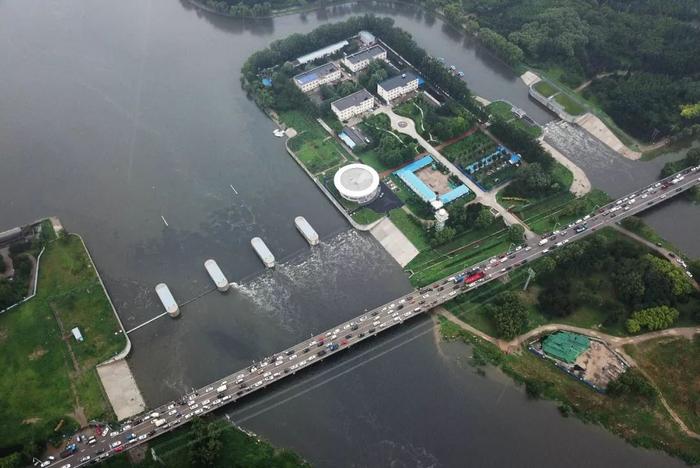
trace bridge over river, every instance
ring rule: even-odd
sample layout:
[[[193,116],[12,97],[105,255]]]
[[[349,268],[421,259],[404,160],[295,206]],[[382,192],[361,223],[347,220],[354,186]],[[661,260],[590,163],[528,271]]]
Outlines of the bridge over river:
[[[180,400],[166,403],[142,416],[126,422],[119,428],[99,437],[92,443],[80,443],[75,452],[61,461],[53,462],[53,466],[82,466],[145,443],[162,434],[184,425],[194,417],[212,412],[226,405],[237,402],[246,396],[341,352],[362,341],[372,338],[381,333],[452,299],[457,295],[475,289],[535,260],[568,243],[582,238],[602,228],[643,211],[700,184],[700,165],[680,172],[601,207],[574,225],[541,239],[530,241],[509,254],[486,260],[454,275],[440,280],[366,312],[361,315],[255,363],[249,367],[234,372],[204,387],[183,396]]]

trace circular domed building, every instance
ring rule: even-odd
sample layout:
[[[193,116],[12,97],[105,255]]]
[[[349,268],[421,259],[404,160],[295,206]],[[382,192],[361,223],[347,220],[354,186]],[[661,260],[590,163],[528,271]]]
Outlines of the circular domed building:
[[[378,173],[372,167],[362,164],[357,163],[346,165],[337,171],[334,177],[334,185],[342,197],[347,200],[360,204],[367,204],[374,200],[380,192],[379,179]]]

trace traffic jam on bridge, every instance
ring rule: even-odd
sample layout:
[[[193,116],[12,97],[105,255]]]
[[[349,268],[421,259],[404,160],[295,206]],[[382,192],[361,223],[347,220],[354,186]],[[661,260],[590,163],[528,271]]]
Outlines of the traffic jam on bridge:
[[[98,462],[112,455],[134,447],[188,422],[192,418],[215,410],[332,355],[452,299],[457,295],[505,275],[514,268],[522,266],[594,231],[644,210],[700,183],[700,165],[680,172],[606,205],[566,227],[543,236],[538,240],[517,247],[508,253],[489,259],[447,278],[440,280],[379,307],[281,352],[254,363],[248,367],[205,387],[183,396],[180,400],[168,403],[141,416],[127,421],[119,428],[101,427],[97,434],[87,437],[77,435],[61,454],[62,460],[49,460],[36,465],[70,468]]]

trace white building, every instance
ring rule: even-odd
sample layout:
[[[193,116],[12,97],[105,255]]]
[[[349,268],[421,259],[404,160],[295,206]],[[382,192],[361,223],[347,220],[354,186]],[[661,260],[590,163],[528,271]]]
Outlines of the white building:
[[[364,31],[359,31],[358,36],[360,40],[364,46],[369,46],[375,44],[376,40],[376,37],[371,33],[367,31],[363,30]]]
[[[303,92],[308,92],[313,90],[324,84],[330,83],[341,78],[341,70],[334,63],[330,62],[292,77],[294,82]]]
[[[341,50],[350,43],[345,40],[339,42],[325,47],[310,53],[297,58],[297,63],[301,65],[311,62],[317,59],[325,57],[333,54]]]
[[[387,56],[386,50],[382,47],[377,45],[371,47],[346,56],[343,60],[343,64],[354,73],[366,68],[372,60],[381,59],[386,60]]]
[[[360,204],[367,204],[374,200],[378,195],[380,191],[380,187],[379,174],[371,167],[363,164],[355,163],[344,166],[335,173],[334,180],[334,184],[340,195],[347,200]]]
[[[331,109],[335,114],[339,120],[344,121],[356,115],[359,115],[372,109],[374,105],[374,96],[365,89],[364,88],[358,91],[331,103]]]
[[[377,85],[377,92],[385,101],[389,102],[399,97],[418,89],[419,79],[417,75],[410,71],[406,71],[400,75],[390,78]]]

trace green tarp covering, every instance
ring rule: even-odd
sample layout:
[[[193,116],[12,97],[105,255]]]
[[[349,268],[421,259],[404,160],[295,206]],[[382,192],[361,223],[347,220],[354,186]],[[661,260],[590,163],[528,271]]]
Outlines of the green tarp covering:
[[[574,363],[580,354],[587,350],[589,346],[589,339],[583,335],[567,332],[559,332],[547,337],[542,344],[542,348],[545,353],[550,356],[569,363]]]

